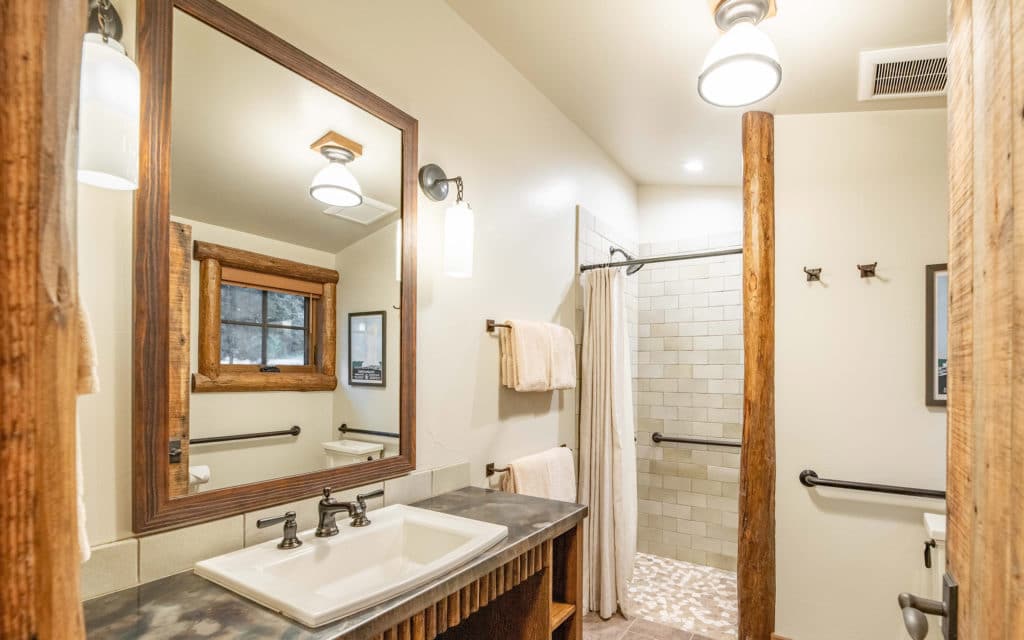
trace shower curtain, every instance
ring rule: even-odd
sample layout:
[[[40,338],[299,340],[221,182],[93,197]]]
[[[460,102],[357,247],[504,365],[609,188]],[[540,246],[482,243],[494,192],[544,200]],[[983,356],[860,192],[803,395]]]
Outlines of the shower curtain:
[[[584,294],[584,332],[583,336],[580,432],[580,500],[590,508],[589,516],[584,522],[584,594],[588,608],[607,620],[620,608],[625,612],[628,607],[626,584],[632,574],[636,547],[638,504],[634,418],[632,396],[632,377],[624,298],[625,274],[618,268],[586,271],[581,277]]]

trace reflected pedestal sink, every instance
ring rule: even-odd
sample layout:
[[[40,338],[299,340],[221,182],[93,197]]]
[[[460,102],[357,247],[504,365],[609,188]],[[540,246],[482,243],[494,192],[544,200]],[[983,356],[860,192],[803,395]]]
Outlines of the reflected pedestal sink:
[[[312,529],[298,534],[304,545],[292,550],[279,550],[275,540],[199,562],[195,566],[195,573],[310,627],[321,626],[370,607],[434,579],[478,555],[507,537],[508,527],[404,505],[394,505],[368,513],[372,524],[359,528],[350,527],[339,515],[340,534],[329,538],[316,538]]]

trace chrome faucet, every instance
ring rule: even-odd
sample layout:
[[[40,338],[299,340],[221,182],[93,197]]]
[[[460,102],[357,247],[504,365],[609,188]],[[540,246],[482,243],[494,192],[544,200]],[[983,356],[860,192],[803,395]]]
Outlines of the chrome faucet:
[[[319,502],[318,507],[319,523],[315,532],[316,537],[329,537],[340,533],[335,518],[337,513],[345,511],[352,520],[350,525],[354,527],[363,527],[368,525],[372,522],[366,517],[366,500],[383,496],[383,489],[357,495],[356,500],[349,502],[338,502],[331,497],[331,490],[328,486],[323,491],[323,497]]]

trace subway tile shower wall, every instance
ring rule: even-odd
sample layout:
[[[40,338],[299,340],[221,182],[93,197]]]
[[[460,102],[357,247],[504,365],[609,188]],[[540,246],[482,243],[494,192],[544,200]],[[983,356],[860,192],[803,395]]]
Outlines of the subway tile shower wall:
[[[638,546],[641,551],[729,570],[736,569],[738,514],[739,449],[675,443],[653,444],[651,433],[741,439],[743,367],[741,255],[718,257],[647,265],[633,278],[638,278],[638,348],[634,389],[636,397],[640,505]],[[742,241],[738,233],[689,238],[676,242],[640,245],[642,257],[738,245]]]

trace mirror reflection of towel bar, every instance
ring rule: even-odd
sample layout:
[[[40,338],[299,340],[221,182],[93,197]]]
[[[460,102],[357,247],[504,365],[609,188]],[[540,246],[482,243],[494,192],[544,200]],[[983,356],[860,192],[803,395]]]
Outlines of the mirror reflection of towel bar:
[[[496,467],[496,463],[492,462],[488,462],[485,467],[485,474],[488,478],[496,473],[509,471],[509,467]],[[566,447],[567,445],[563,443],[559,447]]]
[[[302,429],[296,425],[288,429],[282,430],[242,434],[218,436],[199,438],[189,438],[190,445],[224,442],[287,435],[298,436]]]

